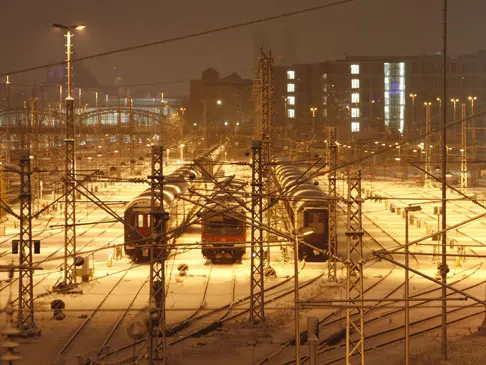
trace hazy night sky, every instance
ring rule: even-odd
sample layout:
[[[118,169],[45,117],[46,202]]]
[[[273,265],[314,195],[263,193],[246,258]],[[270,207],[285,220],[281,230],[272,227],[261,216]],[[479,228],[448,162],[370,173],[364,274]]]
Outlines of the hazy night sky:
[[[101,84],[112,85],[114,78],[113,65],[123,79],[122,84],[136,84],[179,80],[184,81],[200,76],[201,71],[208,67],[216,68],[222,77],[234,71],[245,77],[251,77],[254,61],[254,39],[264,39],[266,46],[272,47],[278,59],[282,59],[293,42],[295,50],[295,60],[299,62],[313,62],[344,57],[345,52],[354,55],[412,55],[422,53],[434,53],[441,50],[442,12],[442,0],[357,0],[351,3],[324,10],[199,38],[101,58],[84,62]],[[327,3],[319,0],[247,0],[243,1],[219,0],[195,1],[186,0],[172,1],[86,0],[82,1],[56,0],[3,0],[1,5],[0,40],[1,48],[0,73],[63,59],[63,33],[50,27],[53,22],[68,24],[85,23],[89,28],[73,39],[77,55],[82,56],[180,35]],[[484,15],[486,11],[486,0],[449,0],[449,53],[454,56],[486,48]],[[45,79],[44,72],[31,72],[11,77],[13,83],[42,83]],[[167,95],[187,93],[188,82],[160,85]],[[284,37],[292,35],[293,41],[286,46]]]

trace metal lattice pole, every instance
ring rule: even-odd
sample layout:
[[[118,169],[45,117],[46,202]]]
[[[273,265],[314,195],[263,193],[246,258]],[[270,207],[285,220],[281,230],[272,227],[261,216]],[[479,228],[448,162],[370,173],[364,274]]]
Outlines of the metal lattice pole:
[[[262,158],[263,174],[266,178],[267,184],[266,188],[270,189],[269,182],[270,184],[270,171],[269,166],[271,159],[271,134],[274,112],[274,101],[273,78],[273,65],[274,61],[271,51],[268,57],[262,52],[260,60],[261,83],[260,94],[260,109],[262,126],[261,130],[262,152]],[[273,208],[266,209],[265,222],[267,225],[271,225]],[[270,264],[270,243],[267,246],[266,266]],[[268,232],[264,231],[265,241],[269,242]],[[265,201],[266,206],[270,205],[268,201]]]
[[[425,170],[426,172],[424,178],[424,187],[430,187],[431,183],[430,175],[431,173],[431,146],[430,148],[431,140],[431,103],[426,101],[425,106],[425,118],[426,126],[425,149]]]
[[[66,289],[71,289],[77,286],[75,271],[76,243],[76,220],[75,213],[76,209],[75,178],[75,151],[74,138],[75,134],[74,111],[74,101],[71,96],[66,99],[66,129],[65,150],[66,154],[65,161],[65,182],[64,186],[65,192],[65,246],[64,269],[64,284]]]
[[[329,213],[328,246],[329,253],[328,264],[328,277],[329,281],[337,282],[337,262],[335,259],[335,255],[337,252],[337,192],[336,179],[337,173],[336,169],[337,165],[336,127],[329,127],[328,146],[329,155],[328,159],[329,163]]]
[[[64,184],[65,204],[65,233],[64,242],[65,246],[64,259],[64,289],[70,289],[76,287],[75,263],[76,251],[76,218],[75,214],[76,210],[75,175],[75,135],[74,100],[71,95],[71,40],[72,34],[69,30],[66,34],[67,79],[68,93],[66,99],[66,128],[65,151],[65,180]]]
[[[152,149],[151,190],[151,222],[152,244],[150,252],[150,308],[149,345],[149,365],[166,363],[166,334],[165,311],[165,259],[167,252],[163,236],[165,233],[166,223],[166,214],[164,209],[163,198],[164,179],[163,174],[163,146],[154,146]]]
[[[262,151],[263,163],[266,164],[270,159],[270,142],[271,128],[273,117],[273,59],[272,54],[268,57],[262,52],[260,60],[260,68],[259,66],[261,84],[260,91],[260,108],[259,110],[261,114],[261,129]]]
[[[466,112],[466,104],[462,102],[461,109],[461,119],[462,117],[461,126],[461,170],[460,179],[461,177],[460,184],[461,188],[464,189],[468,187],[468,183],[467,158],[467,135]]]
[[[364,365],[365,361],[364,344],[364,323],[362,301],[364,299],[363,280],[363,262],[362,239],[363,232],[362,227],[362,209],[361,186],[361,177],[359,172],[354,175],[348,177],[347,221],[347,258],[346,262],[347,272],[347,298],[349,305],[346,310],[346,364],[351,365],[351,357],[355,355],[360,356],[360,364]],[[354,316],[357,312],[358,316]]]
[[[19,165],[20,169],[20,224],[19,247],[19,289],[18,312],[18,320],[17,325],[19,330],[24,331],[29,335],[39,333],[34,320],[33,285],[32,254],[32,211],[31,178],[30,154],[28,150],[21,152]]]
[[[264,311],[264,272],[263,231],[262,227],[263,219],[263,180],[262,157],[262,141],[252,141],[252,189],[251,212],[252,223],[251,226],[251,276],[250,299],[250,322],[255,323],[260,322],[265,320]]]

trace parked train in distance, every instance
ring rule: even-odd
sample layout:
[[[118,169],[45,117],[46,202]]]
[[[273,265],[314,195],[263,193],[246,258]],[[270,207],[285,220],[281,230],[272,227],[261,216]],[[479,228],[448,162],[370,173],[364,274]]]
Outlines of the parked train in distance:
[[[124,246],[125,254],[129,256],[134,262],[145,262],[149,260],[150,256],[149,246],[151,243],[151,221],[150,217],[151,201],[151,189],[148,189],[127,204],[124,213],[124,220],[126,224],[124,230]],[[183,211],[183,204],[176,197],[177,194],[184,194],[195,182],[202,178],[201,172],[191,163],[180,167],[168,175],[164,177],[164,184],[163,199],[165,211],[169,213],[166,225],[166,231],[174,230],[184,222]],[[195,159],[209,174],[213,174],[213,169],[216,169],[220,159],[224,150],[224,146],[215,146],[206,153]]]
[[[293,184],[299,179],[303,179],[303,171],[298,168],[296,164],[289,161],[276,160],[276,165],[273,170],[273,177],[282,196],[285,208],[295,229],[310,228],[312,233],[303,237],[304,242],[322,250],[328,250],[329,218],[329,204],[328,195],[322,191],[319,187],[308,181],[295,185]],[[327,256],[309,246],[300,243],[298,250],[298,255],[299,259],[318,260],[327,260]]]

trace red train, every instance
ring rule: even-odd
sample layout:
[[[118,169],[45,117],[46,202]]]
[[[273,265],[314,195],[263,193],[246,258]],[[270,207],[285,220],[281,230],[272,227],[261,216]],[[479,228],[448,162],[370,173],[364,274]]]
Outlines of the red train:
[[[246,231],[247,229],[245,215],[245,211],[233,197],[219,197],[214,199],[218,204],[215,203],[208,205],[208,209],[205,210],[201,216],[201,229],[202,253],[204,257],[212,261],[223,260],[232,260],[240,262],[245,253],[245,249],[247,238]]]

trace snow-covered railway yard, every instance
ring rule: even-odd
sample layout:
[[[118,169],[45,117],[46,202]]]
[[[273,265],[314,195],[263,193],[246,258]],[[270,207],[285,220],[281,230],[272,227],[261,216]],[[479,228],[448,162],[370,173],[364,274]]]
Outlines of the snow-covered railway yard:
[[[93,222],[98,223],[77,226],[77,242],[79,254],[89,258],[92,271],[88,282],[80,282],[79,289],[82,293],[61,294],[52,292],[52,288],[62,276],[63,252],[63,218],[59,211],[43,215],[35,221],[34,236],[42,241],[41,254],[34,257],[34,262],[44,269],[34,273],[35,319],[42,336],[21,340],[21,364],[127,363],[136,358],[142,365],[145,361],[149,290],[149,265],[141,263],[133,263],[126,257],[118,257],[113,246],[123,244],[123,228],[104,211],[88,202],[80,201],[78,211],[78,223]],[[240,263],[225,262],[212,264],[203,258],[200,248],[188,246],[201,240],[201,226],[193,225],[176,240],[180,245],[166,262],[166,313],[168,356],[171,364],[207,363],[262,364],[292,364],[294,351],[293,320],[293,262],[284,259],[278,246],[271,247],[270,254],[277,277],[266,277],[266,322],[254,326],[249,321],[250,258],[248,252]],[[364,184],[365,195],[383,197],[378,201],[367,199],[363,205],[363,220],[365,256],[364,275],[365,298],[376,300],[364,304],[365,324],[365,347],[369,357],[378,359],[391,352],[399,365],[403,356],[403,302],[396,299],[403,297],[404,269],[392,262],[376,259],[372,251],[396,249],[404,244],[404,219],[399,210],[411,203],[408,197],[422,197],[427,201],[440,193],[434,189],[419,189],[403,183],[395,183],[395,191],[386,183],[373,182],[372,186]],[[317,316],[320,320],[319,362],[323,364],[343,362],[344,346],[345,311],[341,301],[346,293],[342,285],[345,272],[341,263],[338,269],[338,284],[327,281],[327,262],[301,262],[299,277],[301,300],[328,300],[328,304],[301,310],[301,330],[304,338],[306,316]],[[450,232],[449,237],[454,240],[449,253],[465,253],[461,260],[452,255],[448,261],[451,270],[448,276],[448,284],[482,300],[484,296],[486,269],[480,256],[485,254],[483,222],[477,221]],[[434,344],[423,339],[437,339],[440,323],[440,302],[421,299],[440,298],[440,287],[416,273],[410,272],[411,346],[420,349]],[[459,300],[460,296],[450,289],[449,320],[455,324],[448,329],[452,338],[467,334],[482,321],[483,308],[472,301]],[[412,268],[432,278],[437,275],[437,261],[432,255],[436,242],[429,239],[410,247]],[[124,183],[98,185],[97,197],[105,201],[127,202],[144,190],[146,186]],[[433,214],[434,204],[424,204],[421,212],[414,212],[409,231],[410,242],[436,230],[438,217]],[[456,224],[482,212],[482,208],[467,201],[450,201],[448,225]],[[1,259],[3,264],[11,263],[10,242],[17,229],[9,220],[2,241],[3,254]],[[346,247],[344,205],[340,204],[338,233],[340,257],[345,257]],[[15,279],[11,285],[3,281],[0,294],[3,307],[11,291],[13,301],[18,296]],[[60,298],[65,302],[64,320],[54,319],[51,302]],[[389,256],[398,263],[403,263],[404,258],[399,249]],[[122,216],[124,204],[113,204],[115,211]],[[308,359],[306,342],[302,346],[302,360]],[[182,263],[188,266],[187,273],[177,270]]]

